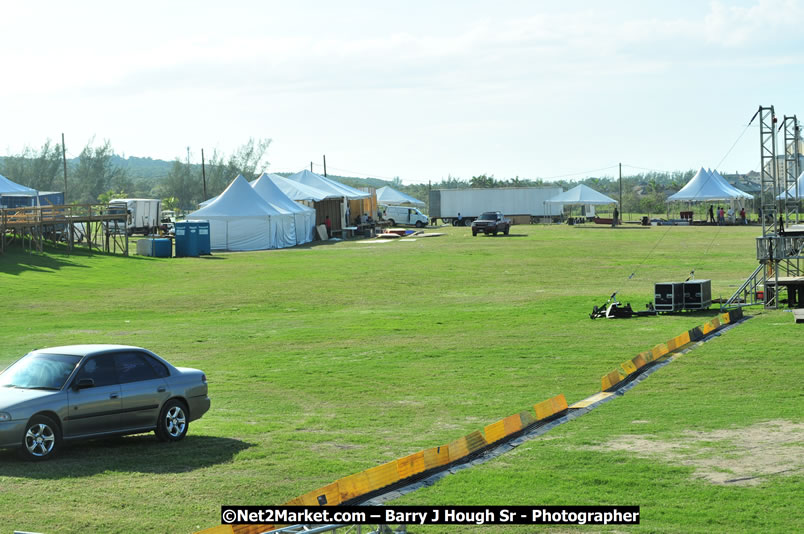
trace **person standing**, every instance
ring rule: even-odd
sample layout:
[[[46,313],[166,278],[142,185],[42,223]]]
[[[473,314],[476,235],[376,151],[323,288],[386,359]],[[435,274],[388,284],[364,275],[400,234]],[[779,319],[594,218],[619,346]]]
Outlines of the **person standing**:
[[[743,207],[742,207],[739,214],[741,222],[742,225],[746,225],[747,223],[745,208]]]
[[[612,227],[615,227],[618,223],[619,212],[617,207],[615,206],[614,208],[612,222]]]
[[[716,222],[715,219],[713,205],[710,204],[709,210],[708,215],[709,213],[709,220],[711,223],[715,223]]]
[[[328,239],[331,238],[331,222],[329,216],[330,215],[327,215],[324,223],[326,228],[327,234]]]

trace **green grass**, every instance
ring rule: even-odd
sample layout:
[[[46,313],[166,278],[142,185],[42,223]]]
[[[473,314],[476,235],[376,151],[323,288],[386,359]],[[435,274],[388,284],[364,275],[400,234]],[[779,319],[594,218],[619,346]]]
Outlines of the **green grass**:
[[[570,403],[598,391],[600,377],[624,360],[709,319],[712,314],[690,314],[623,321],[588,320],[589,311],[616,290],[637,309],[652,299],[653,282],[684,279],[693,268],[698,278],[712,278],[714,296],[728,297],[755,267],[755,228],[662,227],[620,230],[558,226],[515,226],[510,237],[473,237],[467,228],[448,228],[444,237],[378,244],[348,242],[257,253],[217,254],[208,258],[159,259],[52,251],[44,256],[13,250],[0,257],[0,292],[4,311],[0,331],[0,367],[36,347],[86,342],[125,343],[148,347],[175,364],[202,368],[209,376],[212,410],[192,426],[185,442],[165,446],[148,435],[76,444],[57,460],[40,465],[17,461],[12,452],[0,452],[0,524],[21,530],[57,532],[188,532],[218,524],[220,504],[278,504],[336,479],[428,447],[443,444],[561,392]],[[691,478],[691,467],[615,452],[588,450],[612,437],[637,433],[657,439],[672,439],[685,430],[735,429],[768,420],[802,421],[800,334],[789,313],[765,312],[655,374],[624,397],[484,465],[464,471],[402,499],[408,504],[641,504],[643,526],[633,529],[659,532],[793,530],[802,518],[792,503],[802,475],[769,477],[755,487],[720,487]],[[415,531],[447,531],[442,525]]]

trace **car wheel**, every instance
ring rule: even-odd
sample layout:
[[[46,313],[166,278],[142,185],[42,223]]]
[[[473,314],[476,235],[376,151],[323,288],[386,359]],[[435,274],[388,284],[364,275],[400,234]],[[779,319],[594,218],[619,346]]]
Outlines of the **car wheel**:
[[[493,236],[496,236],[498,232],[496,231],[498,230],[494,230],[492,233]]]
[[[477,236],[477,231],[473,231],[472,234],[473,236]]]
[[[184,403],[175,399],[171,399],[163,407],[160,414],[155,433],[157,438],[161,441],[169,441],[173,442],[178,441],[184,438],[188,429],[188,418],[187,409]]]
[[[20,452],[23,458],[35,461],[40,461],[49,459],[54,457],[59,448],[61,439],[60,430],[57,424],[52,418],[42,415],[34,416],[28,423],[23,438]]]
[[[394,219],[389,219],[389,222],[391,226],[395,226],[395,222]]]
[[[504,231],[504,235],[509,235],[509,233],[510,227],[506,227]]]
[[[466,219],[468,220],[464,220],[464,226],[471,226],[471,222],[473,221]]]
[[[424,223],[421,221],[417,221],[415,225],[418,228],[422,228],[424,227]]]

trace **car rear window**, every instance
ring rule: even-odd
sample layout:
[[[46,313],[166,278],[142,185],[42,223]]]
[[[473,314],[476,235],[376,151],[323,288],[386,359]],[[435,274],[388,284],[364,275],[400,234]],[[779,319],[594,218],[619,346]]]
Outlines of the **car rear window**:
[[[144,355],[132,352],[122,352],[115,355],[120,383],[127,383],[155,379],[160,377],[155,370],[145,359]]]

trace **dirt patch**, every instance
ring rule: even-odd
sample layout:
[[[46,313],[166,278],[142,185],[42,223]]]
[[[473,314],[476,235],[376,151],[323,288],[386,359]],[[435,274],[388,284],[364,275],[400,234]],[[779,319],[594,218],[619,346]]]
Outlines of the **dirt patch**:
[[[800,472],[804,466],[804,423],[793,423],[782,419],[760,423],[741,429],[718,430],[710,432],[685,431],[680,437],[669,440],[651,439],[642,435],[626,435],[617,437],[602,445],[584,448],[604,452],[613,450],[630,452],[637,456],[695,467],[694,477],[716,484],[739,485],[757,485],[770,476],[783,476]]]

